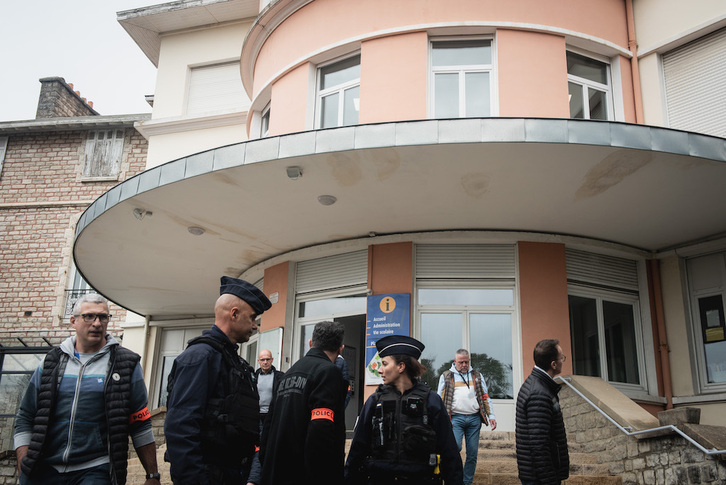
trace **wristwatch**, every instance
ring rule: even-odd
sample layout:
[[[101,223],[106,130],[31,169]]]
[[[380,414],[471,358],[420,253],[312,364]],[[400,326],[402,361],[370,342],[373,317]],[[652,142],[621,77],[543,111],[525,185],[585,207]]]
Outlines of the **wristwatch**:
[[[160,474],[159,472],[155,472],[153,473],[149,473],[145,476],[147,480],[152,479],[160,480],[161,475]]]

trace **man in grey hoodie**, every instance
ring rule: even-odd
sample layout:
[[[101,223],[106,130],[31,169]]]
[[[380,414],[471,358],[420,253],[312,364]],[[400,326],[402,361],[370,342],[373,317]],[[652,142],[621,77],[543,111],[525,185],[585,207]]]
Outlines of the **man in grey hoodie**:
[[[98,294],[86,294],[79,298],[74,307],[70,321],[76,334],[48,353],[33,375],[19,408],[14,425],[14,438],[21,485],[77,483],[122,485],[126,483],[129,435],[147,474],[146,485],[158,485],[160,476],[157,469],[156,450],[147,403],[147,395],[138,355],[122,347],[106,330],[111,317],[107,300]]]

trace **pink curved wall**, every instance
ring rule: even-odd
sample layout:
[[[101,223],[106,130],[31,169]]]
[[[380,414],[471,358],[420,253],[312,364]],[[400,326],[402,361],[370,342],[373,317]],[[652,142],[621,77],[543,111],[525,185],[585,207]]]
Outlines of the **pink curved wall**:
[[[321,58],[328,60],[336,57],[324,53],[335,48],[338,54],[361,50],[361,88],[360,123],[427,118],[428,66],[429,35],[445,33],[437,28],[450,27],[446,34],[473,34],[472,22],[494,25],[505,23],[516,24],[497,28],[495,33],[498,116],[549,117],[569,117],[565,54],[566,40],[562,31],[542,31],[547,28],[563,29],[627,47],[627,29],[624,0],[605,0],[585,2],[581,0],[522,0],[514,3],[491,0],[458,0],[454,9],[446,0],[368,0],[364,2],[343,2],[336,0],[315,0],[299,10],[277,27],[264,44],[256,60],[253,87],[255,93],[268,83],[272,83],[272,101],[275,106],[270,122],[270,134],[275,135],[310,129],[309,96],[313,89],[311,73]],[[635,121],[630,60],[623,57],[620,69],[625,121]],[[352,43],[346,48],[339,47],[346,42]]]
[[[566,48],[564,37],[541,33],[500,29],[497,33],[498,73],[500,116],[553,117],[569,117],[569,105],[567,77]]]
[[[387,121],[396,121],[426,118],[428,36],[424,31],[410,34],[375,39],[365,42],[361,47],[361,104],[359,116],[359,123]],[[394,59],[398,62],[390,62]]]

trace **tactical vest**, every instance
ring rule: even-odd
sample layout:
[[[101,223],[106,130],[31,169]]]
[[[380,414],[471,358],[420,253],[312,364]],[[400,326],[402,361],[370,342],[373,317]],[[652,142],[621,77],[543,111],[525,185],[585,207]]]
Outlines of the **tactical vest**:
[[[368,461],[368,472],[371,477],[395,475],[398,479],[427,478],[432,477],[437,463],[436,450],[437,439],[435,431],[430,422],[427,405],[428,394],[430,390],[427,385],[420,384],[402,397],[389,386],[380,385],[375,395],[377,403],[374,407],[371,424],[372,441],[371,455]]]
[[[259,443],[259,396],[253,376],[253,368],[235,354],[230,353],[219,340],[205,336],[200,336],[189,341],[187,345],[208,344],[222,355],[227,367],[227,382],[223,387],[225,395],[208,398],[201,428],[201,447],[206,461],[223,463],[227,465],[239,464],[253,455],[256,447]],[[169,377],[168,392],[172,391],[174,367]]]

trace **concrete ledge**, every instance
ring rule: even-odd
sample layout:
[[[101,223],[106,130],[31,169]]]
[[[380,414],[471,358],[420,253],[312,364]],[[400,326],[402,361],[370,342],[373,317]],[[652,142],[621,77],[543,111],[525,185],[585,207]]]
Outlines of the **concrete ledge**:
[[[682,431],[705,448],[711,450],[726,450],[726,428],[721,426],[693,424],[688,423],[681,426]],[[726,454],[720,455],[721,460],[726,460]]]
[[[634,432],[653,428],[660,426],[659,420],[614,387],[600,378],[583,376],[565,376],[572,386],[594,403],[619,424],[624,427],[630,427]]]

